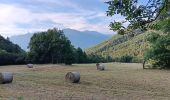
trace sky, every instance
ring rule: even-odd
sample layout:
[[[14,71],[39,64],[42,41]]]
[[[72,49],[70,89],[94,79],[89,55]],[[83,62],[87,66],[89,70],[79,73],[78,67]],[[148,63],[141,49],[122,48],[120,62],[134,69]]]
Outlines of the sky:
[[[117,20],[122,20],[121,16],[110,17],[106,16],[107,4],[104,4],[105,0],[0,0],[0,34],[5,37],[9,36],[36,32],[41,31],[45,31],[50,28],[54,28],[55,27],[61,29],[69,28],[74,29],[81,31],[89,30],[90,31],[96,31],[100,32],[104,34],[113,34],[114,32],[109,30],[109,23],[114,20],[119,21]]]

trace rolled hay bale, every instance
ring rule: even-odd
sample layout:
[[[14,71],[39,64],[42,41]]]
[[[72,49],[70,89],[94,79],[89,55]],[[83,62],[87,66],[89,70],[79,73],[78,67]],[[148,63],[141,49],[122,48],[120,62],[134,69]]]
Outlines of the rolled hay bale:
[[[104,69],[105,71],[105,66],[103,64],[99,64],[99,67],[98,65],[97,70],[103,71]]]
[[[27,64],[28,69],[29,68],[33,68],[33,64]]]
[[[68,81],[72,83],[78,83],[80,80],[80,73],[78,72],[68,72],[65,77],[66,81]]]
[[[0,75],[0,83],[3,84],[8,83],[12,83],[13,79],[13,73],[11,72],[1,72]]]

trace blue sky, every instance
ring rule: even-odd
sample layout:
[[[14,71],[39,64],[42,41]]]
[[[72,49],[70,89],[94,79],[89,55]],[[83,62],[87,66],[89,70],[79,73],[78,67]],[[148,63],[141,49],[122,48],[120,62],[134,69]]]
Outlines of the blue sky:
[[[0,34],[4,36],[10,36],[14,35],[23,34],[30,32],[44,31],[50,28],[56,27],[61,29],[68,28],[74,29],[82,31],[86,30],[97,31],[106,34],[112,34],[115,32],[110,31],[108,26],[111,21],[116,20],[122,20],[122,17],[118,16],[112,17],[107,17],[106,15],[107,5],[103,2],[106,0],[1,0],[0,3]]]

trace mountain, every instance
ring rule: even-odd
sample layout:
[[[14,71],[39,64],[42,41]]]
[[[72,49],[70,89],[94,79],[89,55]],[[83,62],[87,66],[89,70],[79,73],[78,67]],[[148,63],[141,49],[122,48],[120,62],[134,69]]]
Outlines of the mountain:
[[[99,33],[100,32],[92,31],[81,31],[70,29],[64,29],[64,31],[63,29],[64,33],[75,47],[80,47],[84,49],[84,48],[88,48],[98,44],[99,43],[109,38],[110,36],[111,38],[111,35],[107,35]],[[10,37],[10,41],[12,41],[14,43],[18,44],[22,49],[27,50],[28,45],[31,37],[32,37],[33,33],[26,33],[28,34],[14,36]]]
[[[108,35],[105,35],[95,31],[79,31],[71,29],[64,29],[64,31],[63,29],[64,33],[69,39],[75,47],[80,47],[84,49],[84,48],[88,48],[94,46],[103,41],[109,38],[110,37],[112,36]]]
[[[123,56],[127,56],[125,55],[136,57],[140,59],[143,59],[144,50],[148,47],[148,43],[147,42],[146,43],[144,39],[149,32],[143,33],[139,33],[141,32],[137,33],[134,36],[130,35],[119,35],[117,34],[115,35],[111,38],[93,47],[89,48],[85,50],[87,54],[93,54],[102,55],[103,57],[107,57],[109,56],[113,58],[119,58]]]
[[[18,35],[10,37],[10,41],[12,41],[14,43],[19,45],[22,49],[27,50],[27,49],[30,39],[33,35],[32,33],[28,33],[23,35]]]

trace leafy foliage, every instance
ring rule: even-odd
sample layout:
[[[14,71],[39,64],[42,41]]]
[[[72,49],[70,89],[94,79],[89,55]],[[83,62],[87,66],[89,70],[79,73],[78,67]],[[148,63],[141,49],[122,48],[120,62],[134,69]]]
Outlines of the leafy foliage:
[[[63,33],[63,31],[55,28],[53,29],[49,29],[48,31],[44,32],[35,33],[32,37],[29,44],[30,51],[29,54],[30,60],[35,63],[62,63],[71,64],[72,62],[72,58],[74,58],[70,55],[73,55],[73,45],[72,47],[71,43]]]
[[[164,35],[166,34],[162,35],[154,33],[150,33],[147,39],[151,44],[151,47],[146,51],[145,56],[145,60],[149,60],[152,61],[152,65],[155,67],[158,67],[169,68],[170,64],[170,59],[169,61],[170,57],[170,35],[168,34]]]
[[[78,47],[76,50],[76,63],[86,63],[88,59],[87,55],[86,54],[82,49]]]
[[[123,23],[129,21],[127,22],[131,22],[130,23],[127,28],[126,30],[129,32],[130,31],[138,28],[144,30],[146,30],[148,25],[159,18],[159,19],[168,17],[169,15],[168,11],[170,10],[170,4],[169,0],[147,0],[149,1],[145,4],[147,5],[140,5],[139,0],[111,0],[107,2],[108,6],[107,16],[113,16],[117,14],[124,16],[126,21],[121,22],[117,22],[115,21],[110,23],[111,30],[115,31],[119,31],[123,29],[125,29],[125,27],[123,27]],[[121,33],[123,32],[118,32]]]
[[[135,57],[128,55],[122,55],[124,56],[114,58],[114,60],[112,61],[117,62],[130,63],[135,62],[139,62],[135,59],[133,58]]]
[[[120,59],[120,62],[125,62],[129,63],[132,62],[133,57],[128,55],[124,55],[126,56],[122,56]]]
[[[88,63],[99,63],[103,62],[104,63],[109,62],[113,62],[113,59],[109,56],[104,57],[100,55],[95,54],[91,53],[93,54],[88,54]]]
[[[24,64],[25,62],[26,57],[26,53],[17,45],[12,43],[13,42],[10,42],[8,38],[6,39],[1,36],[0,37],[0,65],[4,65],[15,64]]]
[[[21,49],[18,45],[14,44],[13,43],[8,40],[10,39],[6,39],[1,36],[0,37],[0,48],[1,50],[5,50],[6,52],[15,53],[21,53],[25,51]]]
[[[170,33],[170,18],[169,17],[161,20],[159,20],[155,22],[150,24],[149,27],[151,29],[164,31],[162,32],[166,33]]]

